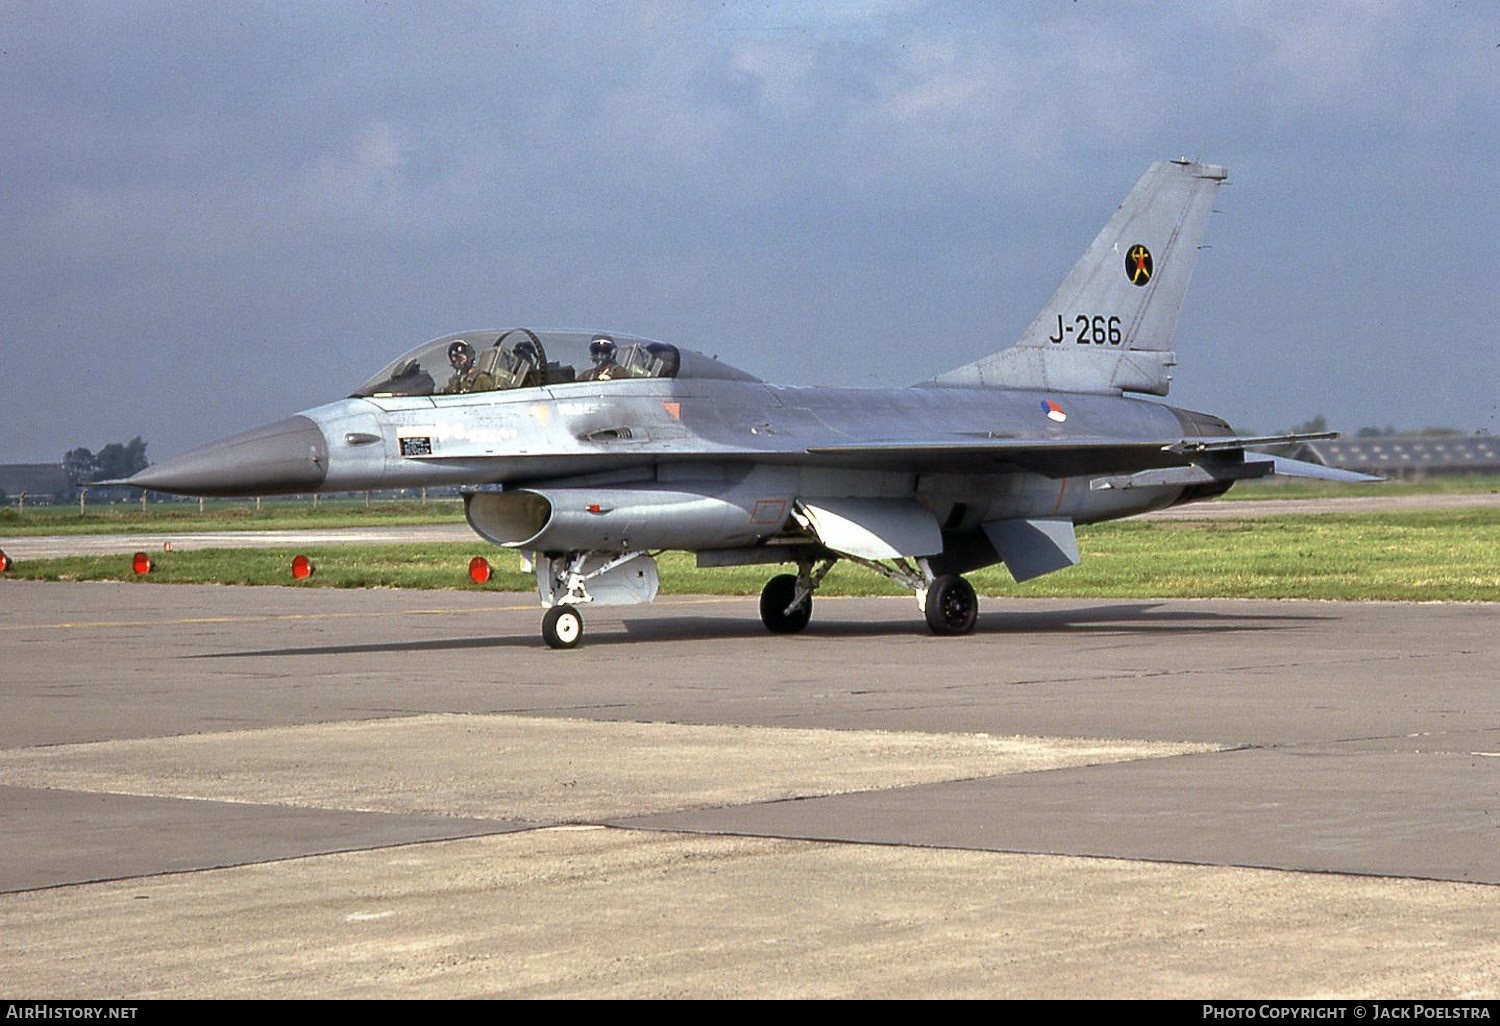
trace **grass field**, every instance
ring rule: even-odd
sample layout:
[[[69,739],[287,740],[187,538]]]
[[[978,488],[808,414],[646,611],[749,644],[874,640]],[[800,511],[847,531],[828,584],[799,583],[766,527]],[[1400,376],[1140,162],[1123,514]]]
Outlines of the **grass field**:
[[[197,531],[335,529],[362,526],[390,526],[464,522],[463,505],[459,498],[444,498],[427,501],[376,500],[368,504],[358,499],[323,500],[315,507],[309,499],[275,499],[256,504],[254,500],[217,500],[206,503],[201,513],[197,502],[153,502],[143,509],[138,502],[88,506],[81,515],[77,506],[28,506],[23,517],[15,508],[0,510],[0,536],[23,537],[44,535],[97,534],[160,531]]]
[[[1475,475],[1438,476],[1409,480],[1391,480],[1369,483],[1353,484],[1294,478],[1275,478],[1241,482],[1235,485],[1225,497],[1226,501],[1245,500],[1407,495],[1424,494],[1492,494],[1500,492],[1500,475]]]
[[[1219,597],[1426,601],[1500,601],[1500,511],[1493,507],[1349,515],[1333,514],[1234,519],[1115,522],[1079,529],[1083,561],[1079,566],[1017,586],[999,566],[968,575],[980,594],[1061,597]],[[478,588],[467,577],[468,561],[477,554],[490,559],[497,573],[484,589],[531,591],[533,577],[519,572],[516,557],[476,540],[472,543],[333,546],[303,550],[317,568],[311,579],[294,583],[289,572],[293,550],[227,549],[153,553],[156,568],[146,577],[135,576],[125,555],[27,561],[10,569],[6,577],[51,580],[133,580],[166,583],[277,584],[312,587]],[[690,555],[669,552],[659,560],[664,593],[756,594],[776,568],[763,566],[698,571]],[[901,594],[899,589],[867,571],[840,563],[824,582],[823,594]]]

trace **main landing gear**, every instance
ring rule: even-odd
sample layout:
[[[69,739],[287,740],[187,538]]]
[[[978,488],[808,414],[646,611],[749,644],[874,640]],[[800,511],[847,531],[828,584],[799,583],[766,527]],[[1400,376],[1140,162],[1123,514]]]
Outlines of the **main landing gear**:
[[[770,632],[778,634],[791,634],[800,632],[808,625],[812,611],[812,594],[837,560],[830,558],[815,566],[811,561],[798,562],[798,574],[783,574],[772,578],[762,591],[759,608],[763,623]]]
[[[924,615],[929,628],[934,634],[943,635],[966,634],[972,632],[977,622],[978,606],[977,596],[972,586],[959,575],[943,575],[935,578],[927,588],[923,608]]]
[[[812,611],[811,593],[804,595],[799,602],[797,598],[797,575],[784,574],[772,577],[763,590],[760,598],[759,609],[761,618],[768,631],[777,634],[791,634],[800,632],[808,625]]]
[[[971,633],[977,624],[978,600],[973,587],[959,574],[933,575],[925,559],[917,559],[915,567],[905,558],[884,563],[853,556],[845,556],[851,560],[913,591],[930,630],[936,635],[958,635]],[[762,621],[772,634],[793,634],[802,631],[811,619],[813,593],[836,560],[828,559],[815,568],[811,562],[799,563],[798,574],[781,574],[770,579],[761,593],[759,608]]]

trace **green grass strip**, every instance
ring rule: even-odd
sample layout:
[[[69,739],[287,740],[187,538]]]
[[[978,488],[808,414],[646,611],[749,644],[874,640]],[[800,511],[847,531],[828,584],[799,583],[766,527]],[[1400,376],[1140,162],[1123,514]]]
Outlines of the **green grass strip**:
[[[1082,565],[1018,585],[1001,566],[968,575],[980,594],[1077,598],[1114,597],[1240,598],[1423,601],[1500,601],[1500,509],[1474,508],[1348,515],[1341,514],[1193,521],[1123,521],[1079,529]],[[477,554],[487,557],[496,570],[488,590],[532,591],[534,578],[519,571],[516,555],[476,540],[472,543],[325,546],[306,549],[228,549],[151,553],[156,569],[140,578],[132,572],[128,554],[25,561],[14,566],[4,577],[45,580],[105,580],[361,588],[476,589],[467,576],[468,561]],[[667,594],[756,594],[777,568],[768,566],[698,570],[689,554],[669,553],[660,558],[662,589]],[[841,562],[824,582],[822,595],[901,594],[899,588],[868,572]],[[292,581],[289,564],[296,551],[313,559],[317,572],[307,581]]]
[[[381,527],[464,522],[463,503],[458,498],[441,498],[427,502],[378,500],[368,505],[359,500],[323,500],[315,508],[309,500],[268,499],[259,506],[252,500],[216,500],[206,504],[201,514],[197,502],[164,502],[148,504],[144,510],[137,502],[87,506],[81,516],[77,506],[28,506],[23,517],[14,507],[0,510],[0,532],[9,537],[52,535],[174,532],[339,529],[354,527]]]

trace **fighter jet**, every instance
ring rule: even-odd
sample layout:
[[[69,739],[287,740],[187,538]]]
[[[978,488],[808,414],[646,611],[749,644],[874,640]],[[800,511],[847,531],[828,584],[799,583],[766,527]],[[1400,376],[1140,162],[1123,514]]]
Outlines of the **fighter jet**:
[[[1235,436],[1224,419],[1160,403],[1170,388],[1175,326],[1225,168],[1180,159],[1151,166],[1016,344],[907,388],[776,386],[709,356],[673,344],[610,332],[495,329],[447,335],[411,349],[342,399],[166,460],[128,479],[137,488],[197,496],[243,496],[458,485],[470,525],[485,540],[517,552],[537,581],[547,645],[571,649],[583,635],[583,606],[650,602],[659,590],[655,556],[668,549],[695,552],[700,567],[758,564],[795,566],[770,578],[760,597],[760,615],[769,632],[792,635],[808,625],[818,585],[838,559],[854,562],[910,590],[933,633],[958,636],[974,630],[979,602],[964,573],[1002,562],[1018,583],[1079,563],[1075,527],[1218,496],[1238,481],[1278,474],[1357,482],[1374,478],[1253,451],[1258,446],[1332,435]]]

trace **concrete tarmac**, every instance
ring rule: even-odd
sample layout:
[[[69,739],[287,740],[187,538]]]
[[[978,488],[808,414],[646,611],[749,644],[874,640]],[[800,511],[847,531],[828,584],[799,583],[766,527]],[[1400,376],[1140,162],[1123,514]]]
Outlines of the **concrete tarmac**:
[[[985,600],[977,633],[956,639],[928,636],[911,598],[819,599],[811,627],[798,637],[767,636],[752,598],[673,597],[645,607],[587,610],[584,645],[568,653],[544,648],[534,596],[492,593],[0,582],[0,993],[19,998],[622,996],[1500,997],[1500,607],[1478,604]]]

